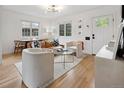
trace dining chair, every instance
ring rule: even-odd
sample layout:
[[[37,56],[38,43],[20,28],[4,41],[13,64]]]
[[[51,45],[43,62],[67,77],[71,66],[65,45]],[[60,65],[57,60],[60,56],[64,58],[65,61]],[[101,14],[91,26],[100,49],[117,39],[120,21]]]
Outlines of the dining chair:
[[[27,48],[32,48],[32,42],[28,42],[27,45],[26,49]]]
[[[22,50],[26,48],[26,42],[25,41],[21,41],[20,40],[19,45],[20,52],[22,52]]]
[[[15,47],[14,50],[14,54],[19,52],[19,45],[20,41],[18,40],[14,40]]]
[[[15,43],[14,54],[17,53],[22,52],[22,50],[26,48],[26,42],[17,40],[15,40],[14,43]]]

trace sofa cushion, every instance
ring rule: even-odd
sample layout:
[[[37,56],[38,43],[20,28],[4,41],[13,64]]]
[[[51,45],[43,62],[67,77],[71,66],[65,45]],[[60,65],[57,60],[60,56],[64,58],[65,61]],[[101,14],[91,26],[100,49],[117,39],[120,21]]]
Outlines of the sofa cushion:
[[[41,45],[40,43],[41,47],[41,48],[45,48],[45,41],[41,41]]]
[[[46,41],[45,44],[45,48],[49,48],[53,47],[52,43],[48,41]]]

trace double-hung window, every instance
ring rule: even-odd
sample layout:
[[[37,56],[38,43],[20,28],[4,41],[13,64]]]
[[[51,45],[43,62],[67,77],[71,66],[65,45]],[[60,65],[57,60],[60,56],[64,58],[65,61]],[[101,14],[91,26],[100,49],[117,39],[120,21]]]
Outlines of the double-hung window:
[[[30,36],[30,31],[31,33],[30,29],[31,31],[31,26],[30,22],[22,21],[22,35],[23,37],[27,37]]]
[[[26,21],[22,21],[22,37],[32,37],[30,36],[37,37],[39,34],[39,23],[37,22],[32,22]]]
[[[35,22],[33,22],[32,25],[32,36],[38,36],[39,32],[39,24]]]
[[[71,28],[71,23],[67,23],[66,26],[66,36],[71,36],[72,35]]]
[[[60,36],[64,36],[64,31],[65,33],[64,27],[65,29],[64,24],[60,24],[59,27],[59,34]]]
[[[65,24],[59,24],[59,36],[71,36],[72,34],[72,28],[71,23],[67,23]]]

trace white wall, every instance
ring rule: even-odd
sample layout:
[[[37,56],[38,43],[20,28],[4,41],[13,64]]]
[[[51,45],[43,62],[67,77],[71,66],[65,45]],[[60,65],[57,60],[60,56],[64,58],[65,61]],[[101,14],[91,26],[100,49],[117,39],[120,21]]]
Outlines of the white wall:
[[[92,53],[92,43],[90,39],[90,41],[86,41],[85,38],[85,36],[90,36],[91,38],[92,28],[92,21],[91,21],[93,17],[105,15],[108,15],[113,14],[114,20],[115,20],[114,23],[114,28],[115,40],[117,35],[118,30],[118,26],[120,22],[121,18],[121,6],[105,6],[103,7],[103,6],[96,9],[91,10],[83,12],[84,13],[77,14],[70,16],[63,17],[56,19],[56,23],[54,20],[51,24],[51,27],[53,27],[55,31],[56,35],[60,40],[60,42],[65,42],[75,40],[83,40],[85,45],[85,47],[84,45],[85,49],[84,52],[88,53]],[[68,37],[64,36],[59,36],[59,30],[58,26],[59,28],[58,24],[63,23],[69,22],[71,21],[72,23],[72,36]],[[77,21],[82,20],[82,35],[80,35],[77,33],[81,30],[78,27],[79,24],[81,24]],[[86,26],[89,25],[89,28]]]
[[[1,35],[2,37],[1,33],[2,35],[1,30],[1,24],[0,27],[0,65],[2,62],[2,47],[1,43],[2,45],[1,40]],[[0,16],[0,25],[1,23],[1,15]],[[0,8],[0,12],[1,14],[1,9]]]
[[[1,38],[0,39],[0,65],[2,62],[2,49],[1,42]],[[1,37],[1,33],[0,36]]]
[[[41,35],[44,30],[44,27],[45,29],[48,25],[48,21],[45,19],[32,16],[23,14],[8,10],[4,9],[3,8],[1,14],[0,12],[1,17],[2,21],[1,19],[1,23],[0,25],[2,26],[1,29],[2,33],[1,31],[2,35],[2,46],[3,50],[2,48],[3,54],[10,53],[12,53],[14,49],[14,40],[17,40],[22,38],[21,35],[21,22],[22,20],[26,20],[36,22],[40,22],[40,35],[38,36],[42,36]]]
[[[41,37],[43,30],[44,32],[44,28],[46,28],[50,31],[54,31],[56,37],[60,37],[59,38],[61,42],[65,42],[75,40],[83,40],[85,45],[85,51],[83,52],[90,53],[92,52],[92,43],[90,39],[90,41],[86,41],[85,38],[85,36],[90,36],[91,38],[92,28],[92,21],[91,21],[93,17],[100,16],[104,15],[113,14],[114,20],[115,18],[114,25],[114,30],[115,38],[116,38],[118,30],[118,27],[121,16],[121,7],[119,6],[105,6],[96,9],[85,11],[79,14],[77,14],[70,16],[64,16],[56,19],[50,20],[36,17],[19,13],[18,13],[11,11],[3,9],[2,10],[0,14],[2,20],[1,21],[0,26],[1,24],[2,41],[2,50],[4,54],[8,53],[12,53],[14,48],[14,43],[13,41],[17,39],[21,39],[21,20],[26,20],[40,22],[40,35]],[[72,21],[72,36],[68,37],[62,36],[61,38],[59,35],[59,28],[58,24],[68,22]],[[80,35],[78,34],[79,30],[78,27],[79,23],[77,22],[80,20],[82,20],[82,34]],[[86,26],[89,25],[89,28]]]

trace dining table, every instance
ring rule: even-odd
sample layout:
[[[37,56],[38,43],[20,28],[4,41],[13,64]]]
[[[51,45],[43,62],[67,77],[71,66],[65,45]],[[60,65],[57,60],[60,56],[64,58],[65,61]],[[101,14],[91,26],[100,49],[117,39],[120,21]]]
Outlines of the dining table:
[[[19,42],[21,44],[23,41],[25,45],[25,48],[27,48],[27,44],[30,42],[31,42],[35,41],[31,39],[21,39],[23,40],[19,39],[21,40],[13,40]],[[36,40],[41,41],[45,40],[47,39],[38,39]]]

